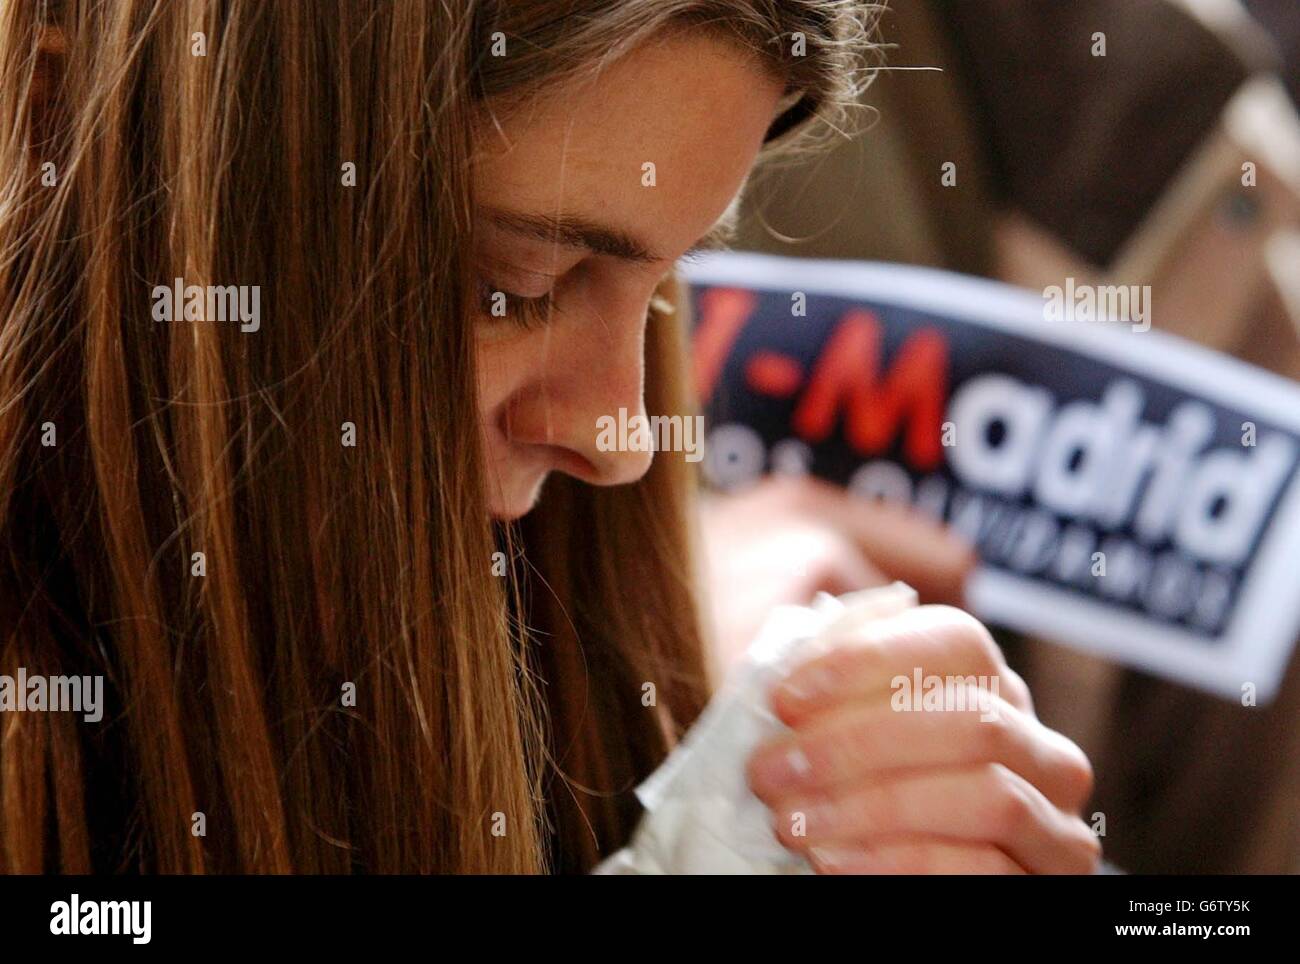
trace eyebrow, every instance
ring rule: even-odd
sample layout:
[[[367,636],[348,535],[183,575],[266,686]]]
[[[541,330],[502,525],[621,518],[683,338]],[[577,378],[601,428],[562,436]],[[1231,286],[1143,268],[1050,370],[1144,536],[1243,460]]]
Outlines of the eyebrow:
[[[581,248],[629,262],[645,264],[669,260],[651,251],[647,245],[632,235],[616,227],[573,215],[550,216],[489,208],[484,211],[485,217],[495,226],[505,231],[537,240],[561,244],[568,247]],[[704,251],[725,249],[735,234],[737,217],[734,203],[705,234],[684,253],[685,257]]]

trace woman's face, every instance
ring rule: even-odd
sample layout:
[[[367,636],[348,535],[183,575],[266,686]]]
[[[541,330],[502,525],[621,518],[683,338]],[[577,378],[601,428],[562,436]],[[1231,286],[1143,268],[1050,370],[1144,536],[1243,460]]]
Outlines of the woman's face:
[[[607,67],[594,79],[561,87],[482,128],[474,171],[477,245],[473,254],[485,305],[478,326],[479,410],[486,438],[487,480],[491,510],[498,519],[519,518],[534,505],[545,477],[555,469],[592,484],[609,485],[635,481],[649,468],[650,452],[598,450],[598,418],[626,409],[629,417],[643,413],[643,360],[647,307],[654,290],[680,256],[708,236],[740,190],[776,111],[781,85],[739,49],[713,39],[681,37],[645,45]]]

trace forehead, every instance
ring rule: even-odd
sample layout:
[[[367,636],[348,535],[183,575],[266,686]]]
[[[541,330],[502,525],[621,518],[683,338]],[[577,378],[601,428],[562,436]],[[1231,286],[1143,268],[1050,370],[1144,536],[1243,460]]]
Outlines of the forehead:
[[[781,95],[781,84],[754,59],[732,44],[708,37],[676,36],[647,44],[579,80],[552,88],[523,103],[500,105],[489,102],[477,128],[473,175],[476,200],[496,208],[519,212],[564,213],[593,220],[637,225],[663,249],[693,242],[726,210],[753,162]]]

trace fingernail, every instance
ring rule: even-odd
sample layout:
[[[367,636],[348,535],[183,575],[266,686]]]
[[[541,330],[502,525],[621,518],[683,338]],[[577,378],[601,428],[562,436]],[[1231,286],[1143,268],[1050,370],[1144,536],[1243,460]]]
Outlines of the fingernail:
[[[876,857],[874,849],[867,847],[848,847],[825,846],[810,848],[808,852],[810,859],[818,869],[831,872],[863,874],[877,872],[883,869]]]
[[[811,772],[811,764],[803,750],[795,743],[779,751],[765,753],[759,756],[755,762],[753,771],[755,782],[772,787],[787,787],[802,784]]]
[[[801,836],[821,837],[835,833],[841,820],[839,808],[833,802],[810,801],[788,807],[793,827],[797,827],[802,831]]]
[[[825,667],[817,666],[797,671],[789,676],[779,687],[782,697],[803,705],[811,704],[824,699],[832,693],[836,682],[833,676]]]
[[[866,851],[850,848],[821,846],[809,848],[808,854],[811,860],[818,868],[830,871],[843,871],[859,866],[863,861],[866,855]]]

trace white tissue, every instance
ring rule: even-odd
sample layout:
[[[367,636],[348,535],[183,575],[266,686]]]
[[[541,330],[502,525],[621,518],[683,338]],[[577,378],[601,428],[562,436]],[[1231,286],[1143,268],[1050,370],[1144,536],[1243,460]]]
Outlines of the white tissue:
[[[806,860],[782,847],[773,831],[771,813],[749,788],[745,778],[745,762],[757,746],[788,728],[770,711],[769,690],[799,664],[829,649],[830,640],[868,621],[890,615],[916,605],[916,594],[907,584],[896,583],[835,598],[822,593],[811,607],[784,606],[775,609],[741,660],[730,671],[722,687],[665,762],[635,790],[646,811],[629,845],[602,862],[593,872],[599,874],[801,874],[813,872]]]

